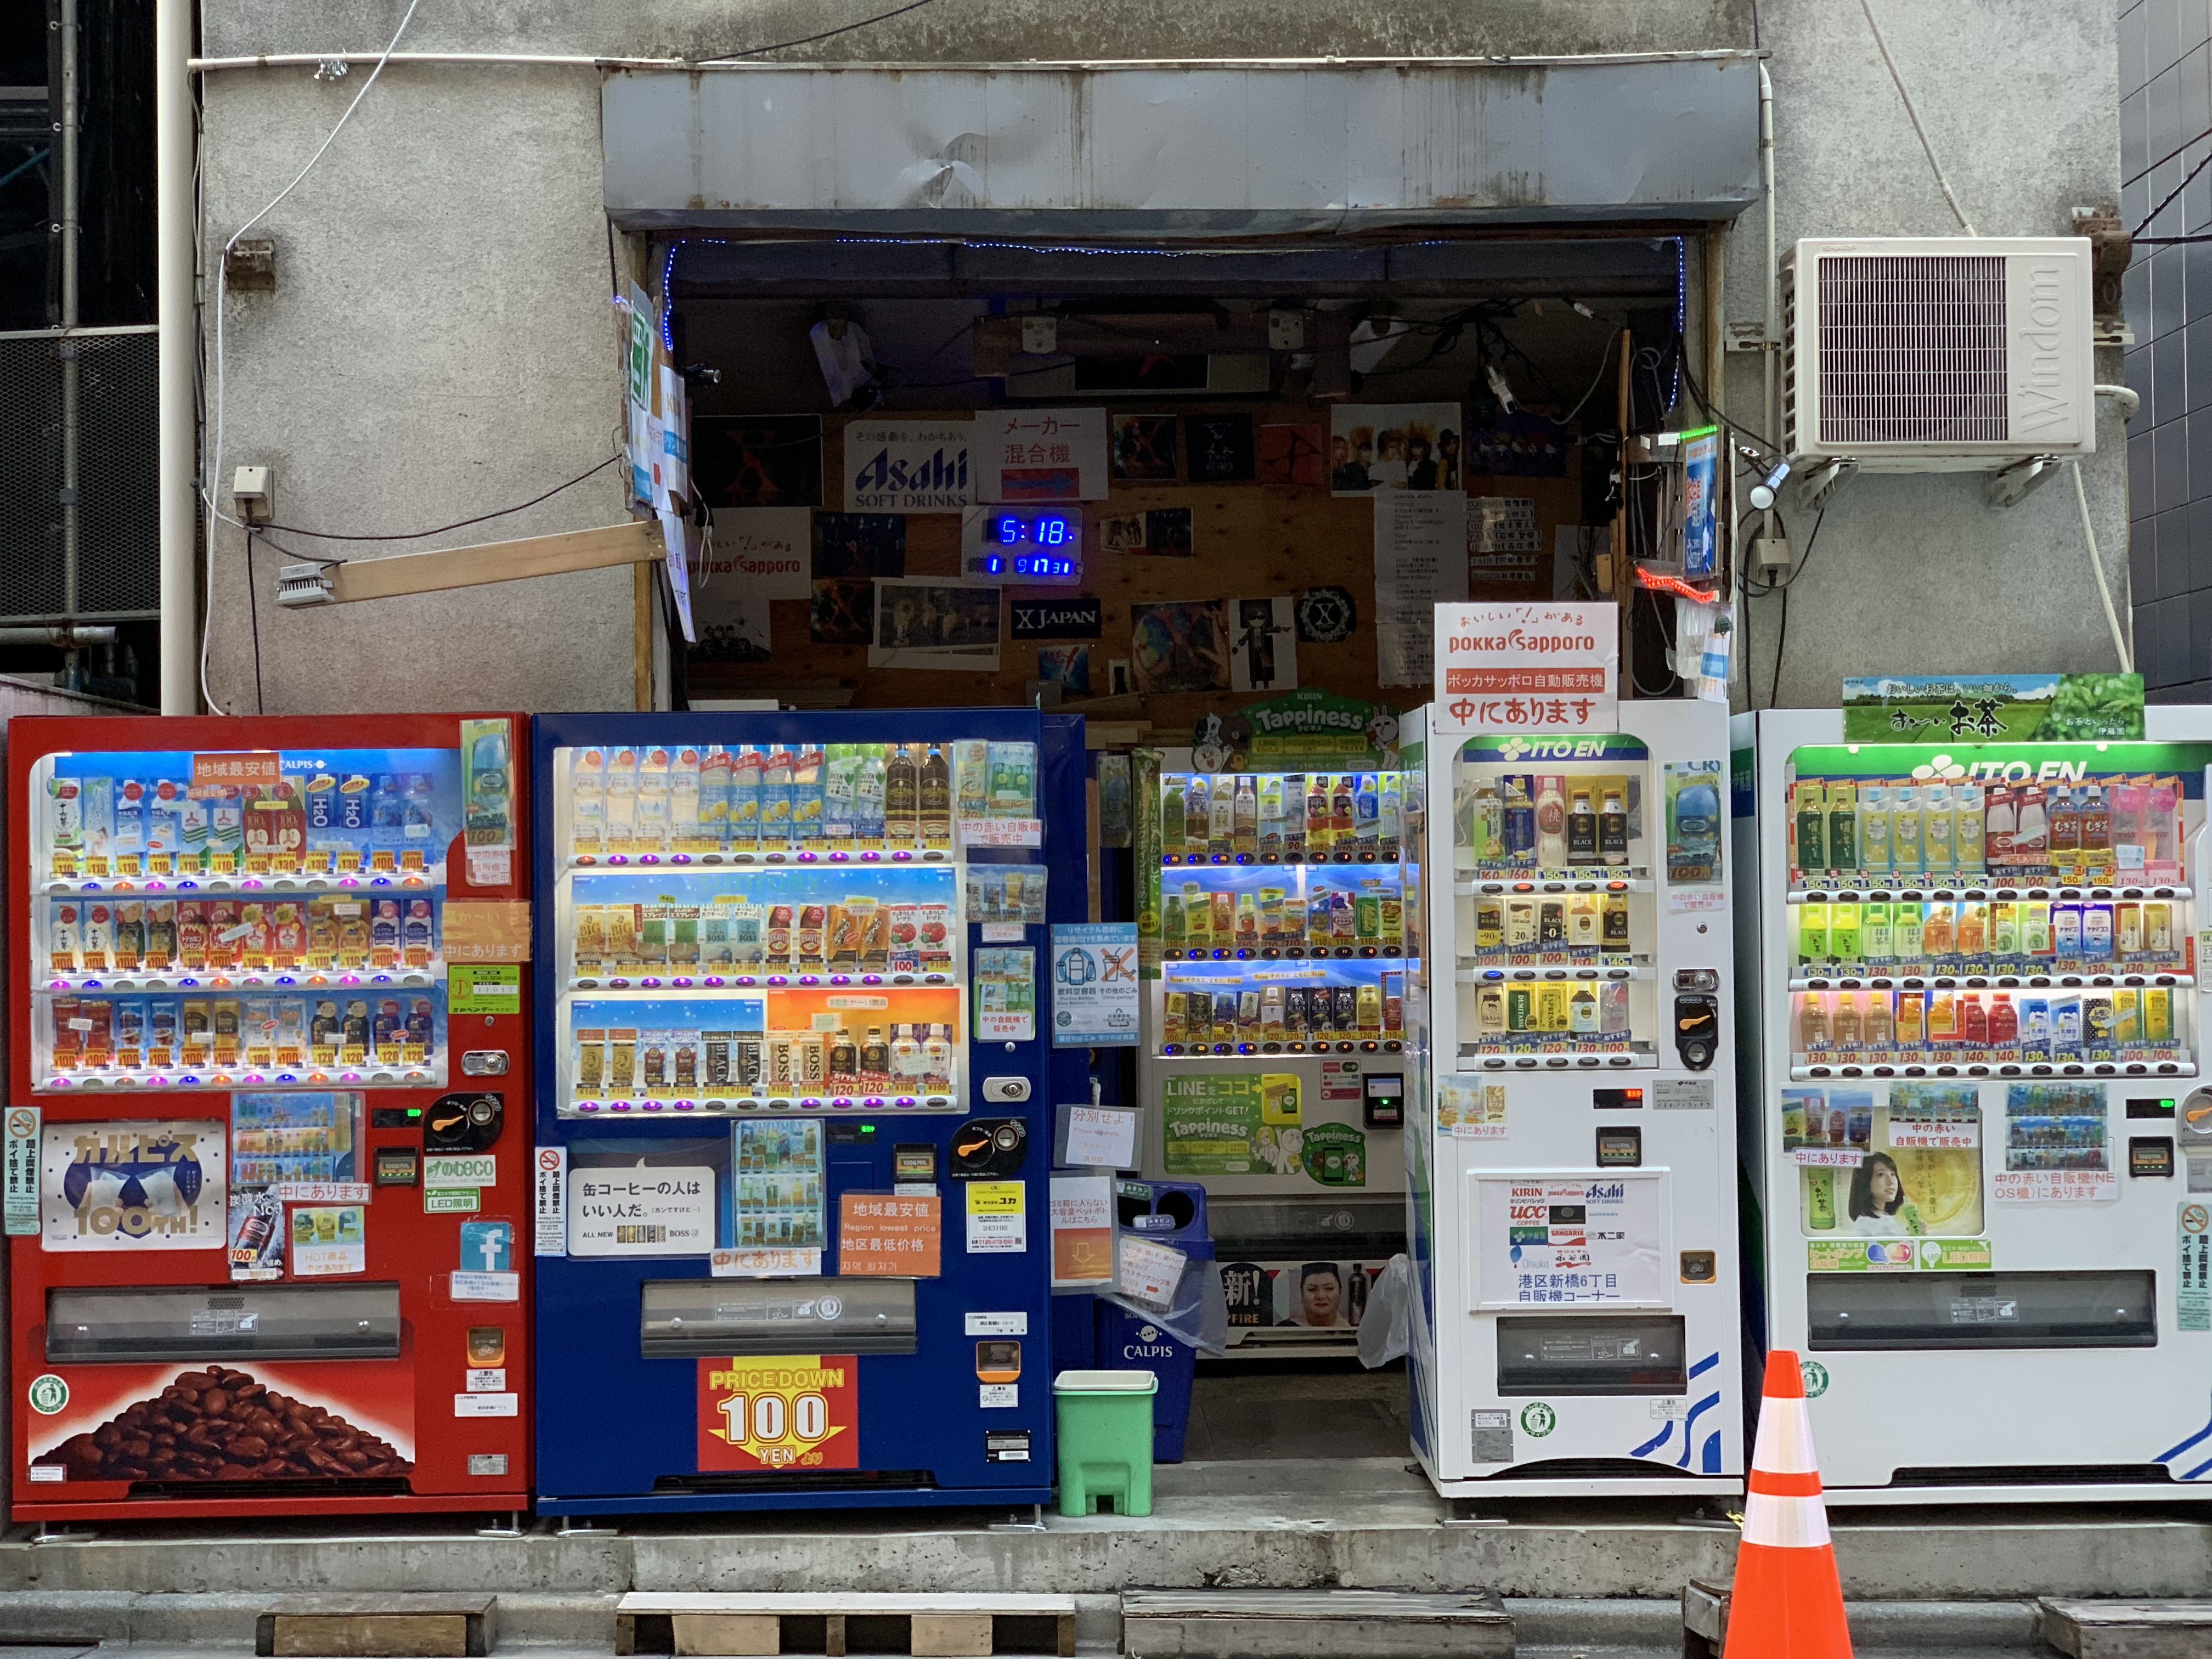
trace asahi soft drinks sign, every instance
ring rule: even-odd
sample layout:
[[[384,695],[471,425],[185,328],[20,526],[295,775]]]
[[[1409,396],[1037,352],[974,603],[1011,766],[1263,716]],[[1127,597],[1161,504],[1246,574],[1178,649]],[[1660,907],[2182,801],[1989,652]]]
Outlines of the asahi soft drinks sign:
[[[854,422],[844,429],[846,504],[848,511],[904,513],[957,511],[971,501],[969,447],[976,422],[963,421]]]
[[[1441,733],[1482,732],[1601,732],[1617,725],[1619,643],[1617,608],[1609,603],[1444,603],[1435,607],[1435,727]]]

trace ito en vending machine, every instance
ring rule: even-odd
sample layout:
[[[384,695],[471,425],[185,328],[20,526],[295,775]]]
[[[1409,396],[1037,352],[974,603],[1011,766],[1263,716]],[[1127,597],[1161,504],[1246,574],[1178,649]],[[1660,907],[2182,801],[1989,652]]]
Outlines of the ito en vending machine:
[[[1406,1088],[1402,1007],[1409,936],[1399,856],[1404,822],[1402,774],[1357,735],[1349,751],[1252,755],[1243,769],[1195,770],[1190,750],[1148,752],[1137,770],[1139,868],[1159,879],[1140,906],[1140,961],[1146,979],[1139,1066],[1146,1114],[1143,1173],[1151,1178],[1201,1182],[1226,1304],[1228,1356],[1240,1358],[1349,1356],[1376,1277],[1405,1246],[1401,1135]]]
[[[1408,890],[1423,897],[1425,945],[1412,963],[1407,1023],[1417,1079],[1406,1138],[1415,1294],[1409,1345],[1416,1455],[1446,1497],[1728,1493],[1741,1490],[1743,1464],[1732,1054],[1719,1040],[1731,972],[1729,878],[1721,844],[1727,709],[1711,702],[1653,700],[1619,704],[1616,730],[1577,738],[1437,732],[1434,708],[1409,716],[1406,754],[1422,830],[1407,836]]]
[[[2206,1375],[2212,1352],[2212,1092],[2203,1090],[2197,891],[2205,878],[2205,768],[2212,760],[2212,711],[2151,706],[2140,726],[2078,710],[2062,677],[2039,676],[2040,686],[1923,685],[1933,702],[1737,716],[1734,732],[1735,836],[1753,896],[1739,915],[1740,949],[1758,970],[1745,1012],[1744,1163],[1764,1236],[1763,1318],[1769,1343],[1801,1352],[1831,1504],[2197,1499],[2212,1482]]]
[[[537,718],[540,1032],[537,1264],[540,1509],[556,1513],[1044,1502],[1053,1486],[1048,1182],[1054,1098],[1086,1099],[1083,1050],[1054,1055],[1039,1018],[1048,923],[1085,920],[1087,833],[1081,720],[1022,708]]]
[[[18,719],[9,727],[10,1104],[5,1116],[5,1221],[11,1248],[14,1513],[35,1519],[526,1509],[528,1504],[527,1371],[518,1236],[526,1218],[527,870],[516,768],[521,716],[410,714],[331,718]]]

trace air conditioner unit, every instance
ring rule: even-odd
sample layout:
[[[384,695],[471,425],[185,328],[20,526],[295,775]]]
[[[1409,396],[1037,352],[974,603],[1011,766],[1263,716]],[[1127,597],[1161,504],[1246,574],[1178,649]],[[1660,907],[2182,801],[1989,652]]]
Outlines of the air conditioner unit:
[[[2081,457],[2095,450],[2092,245],[2087,238],[1875,239],[1802,239],[1784,259],[1785,441],[1801,464],[1849,458],[1866,471],[1908,472],[2001,469],[2029,456]]]

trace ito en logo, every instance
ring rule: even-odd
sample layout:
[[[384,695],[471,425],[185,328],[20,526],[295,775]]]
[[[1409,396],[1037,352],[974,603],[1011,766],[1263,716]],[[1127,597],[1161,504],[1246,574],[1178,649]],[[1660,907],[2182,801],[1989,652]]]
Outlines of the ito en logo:
[[[1520,1417],[1521,1429],[1533,1437],[1540,1438],[1548,1436],[1557,1426],[1557,1416],[1553,1408],[1542,1402],[1533,1402],[1522,1408]]]
[[[1829,1387],[1830,1376],[1825,1366],[1819,1362],[1805,1359],[1800,1359],[1801,1378],[1807,1399],[1814,1399],[1823,1396]]]
[[[61,1413],[69,1403],[70,1389],[64,1379],[54,1373],[45,1373],[33,1379],[27,1388],[27,1401],[33,1410],[43,1415],[52,1416]]]
[[[1955,762],[1948,754],[1938,753],[1928,762],[1912,769],[1911,775],[1917,781],[1952,781],[1966,777],[1967,768]]]

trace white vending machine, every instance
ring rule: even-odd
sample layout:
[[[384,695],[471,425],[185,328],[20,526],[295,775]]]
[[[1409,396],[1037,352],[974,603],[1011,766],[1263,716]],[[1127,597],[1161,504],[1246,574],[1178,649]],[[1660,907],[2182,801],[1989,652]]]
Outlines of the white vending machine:
[[[1414,1080],[1406,1134],[1409,1232],[1418,1279],[1410,1344],[1416,1453],[1438,1492],[1450,1498],[1735,1492],[1742,1489],[1743,1422],[1732,1046],[1722,1040],[1731,984],[1730,874],[1723,850],[1728,711],[1705,701],[1644,701],[1620,704],[1615,732],[1570,737],[1438,732],[1433,708],[1410,716],[1406,763],[1423,778],[1410,890],[1421,893],[1427,945],[1409,965],[1407,1024]]]
[[[2150,707],[2142,740],[2087,739],[2062,702],[2021,741],[1847,741],[1844,711],[1778,711],[1737,717],[1734,726],[1735,845],[1753,900],[1740,908],[1739,947],[1746,960],[1744,1161],[1764,1236],[1764,1321],[1767,1342],[1801,1352],[1830,1503],[1903,1504],[1981,1501],[2202,1499],[2212,1491],[2212,1093],[2203,1091],[2197,889],[2204,878],[2206,766],[2212,762],[2212,708]],[[1961,702],[1940,724],[2018,732],[2024,722]]]

